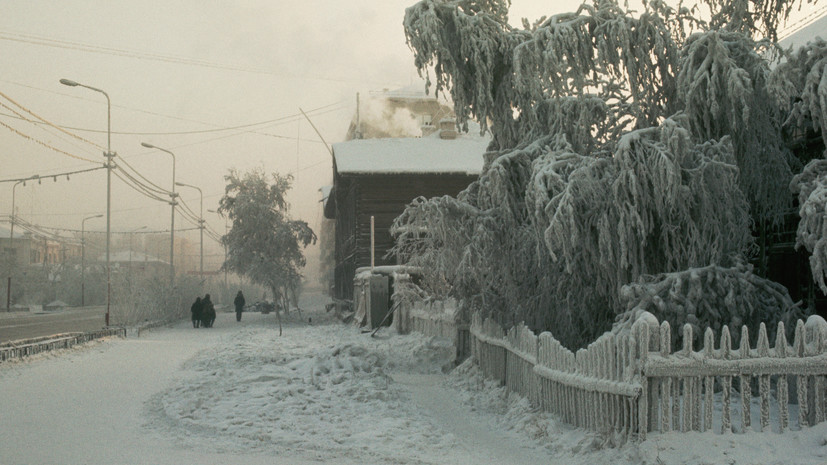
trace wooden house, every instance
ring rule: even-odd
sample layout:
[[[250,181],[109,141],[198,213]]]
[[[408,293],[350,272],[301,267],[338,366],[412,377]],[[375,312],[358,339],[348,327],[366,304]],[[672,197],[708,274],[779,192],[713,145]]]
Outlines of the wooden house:
[[[394,242],[388,230],[393,222],[414,199],[421,196],[428,198],[445,195],[455,196],[479,176],[483,166],[483,156],[490,139],[476,134],[457,134],[453,119],[442,121],[445,127],[435,126],[435,131],[423,137],[368,139],[355,139],[333,145],[333,187],[326,199],[324,207],[325,217],[335,220],[335,261],[333,298],[337,305],[347,306],[353,303],[353,282],[357,268],[372,266],[371,230],[373,229],[373,266],[397,264],[395,257],[385,257]]]

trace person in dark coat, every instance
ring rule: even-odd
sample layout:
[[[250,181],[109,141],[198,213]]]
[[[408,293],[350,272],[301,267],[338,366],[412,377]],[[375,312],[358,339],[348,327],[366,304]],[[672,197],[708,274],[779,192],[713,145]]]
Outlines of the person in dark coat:
[[[191,306],[192,322],[194,328],[198,328],[200,325],[202,317],[202,301],[200,295]]]
[[[239,290],[234,300],[235,309],[236,313],[237,321],[241,321],[242,314],[245,303],[245,299],[241,290]]]
[[[207,328],[211,328],[216,318],[216,314],[213,303],[211,302],[209,293],[208,295],[207,293],[202,301],[202,326]]]

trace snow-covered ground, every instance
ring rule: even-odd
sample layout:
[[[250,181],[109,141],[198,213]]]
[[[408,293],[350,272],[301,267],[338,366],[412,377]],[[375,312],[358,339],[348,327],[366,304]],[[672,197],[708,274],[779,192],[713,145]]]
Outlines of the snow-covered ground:
[[[445,342],[416,335],[401,336],[384,329],[373,338],[353,327],[341,325],[324,312],[322,299],[308,305],[301,319],[293,315],[279,338],[275,315],[246,314],[239,324],[231,313],[220,313],[214,329],[193,329],[188,322],[144,333],[140,338],[106,340],[57,354],[45,354],[22,361],[0,365],[0,464],[317,464],[535,464],[539,463],[718,464],[827,464],[827,424],[783,434],[763,433],[717,435],[710,433],[652,434],[647,442],[613,447],[596,435],[556,422],[550,415],[532,410],[525,401],[482,379],[474,366],[466,363],[447,374],[452,349]]]

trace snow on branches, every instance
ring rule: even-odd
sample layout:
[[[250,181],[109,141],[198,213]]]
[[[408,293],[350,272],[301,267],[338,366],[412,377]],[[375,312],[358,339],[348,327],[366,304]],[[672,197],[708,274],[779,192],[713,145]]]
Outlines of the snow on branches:
[[[638,127],[656,124],[659,117],[664,115],[675,85],[673,71],[678,49],[670,31],[661,17],[648,11],[636,18],[625,14],[615,2],[595,2],[594,6],[583,4],[577,12],[552,16],[533,31],[530,38],[513,48],[515,83],[514,101],[519,108],[529,108],[538,94],[554,97],[598,93],[608,100],[617,100],[637,122]]]
[[[467,119],[473,114],[480,122],[482,132],[488,129],[488,118],[501,119],[510,102],[498,98],[498,94],[512,86],[508,52],[514,47],[513,40],[519,40],[507,22],[507,18],[503,12],[507,10],[506,2],[501,0],[489,0],[482,2],[425,0],[405,10],[404,26],[408,44],[414,52],[416,65],[420,72],[433,65],[436,78],[436,93],[449,89],[454,103],[458,123],[464,131],[468,130]],[[430,77],[426,80],[430,86]]]
[[[795,130],[820,132],[824,145],[827,146],[827,42],[819,37],[791,53],[786,61],[778,65],[773,72],[771,89],[779,105],[790,112],[786,124]]]
[[[798,194],[800,222],[797,230],[796,247],[804,246],[811,253],[810,260],[811,271],[814,280],[825,294],[827,291],[827,284],[824,279],[827,274],[827,160],[819,159],[810,161],[802,173],[794,177],[790,187],[793,192]]]
[[[613,313],[604,308],[594,308],[594,294],[603,296],[603,305],[609,308],[619,308],[617,289],[641,275],[725,262],[731,257],[744,254],[752,243],[746,202],[737,184],[737,170],[732,163],[732,148],[728,141],[694,144],[681,120],[667,119],[661,126],[632,132],[621,137],[614,155],[609,158],[593,158],[565,152],[551,153],[535,161],[532,180],[526,195],[533,207],[535,228],[539,231],[552,260],[562,265],[559,276],[555,277],[560,298],[565,299],[584,320],[596,325],[592,331],[601,330]]]
[[[758,217],[778,220],[782,212],[789,208],[790,200],[787,190],[792,175],[790,151],[784,146],[781,134],[780,115],[767,90],[769,65],[757,52],[759,45],[741,32],[709,31],[691,35],[684,45],[677,79],[678,99],[689,117],[696,139],[702,141],[729,136],[735,148],[736,162],[741,171],[739,181],[750,203],[752,213]]]
[[[746,324],[751,334],[757,334],[760,324],[764,323],[771,333],[777,329],[777,323],[781,320],[790,331],[794,330],[796,320],[804,314],[792,301],[786,289],[782,285],[754,275],[750,264],[738,264],[732,267],[724,267],[713,265],[676,272],[642,276],[635,282],[623,286],[620,295],[627,311],[617,317],[614,329],[630,328],[642,312],[649,312],[661,321],[669,321],[672,331],[672,340],[680,346],[683,325],[691,324],[696,347],[706,328],[712,328],[717,335],[725,324],[729,327],[736,347],[739,341],[741,327]],[[776,335],[770,334],[770,339],[774,339]]]
[[[670,8],[661,0],[646,1],[640,15],[623,9],[616,0],[596,0],[572,13],[557,15],[517,30],[507,24],[506,0],[423,0],[406,10],[404,26],[419,72],[435,72],[437,92],[450,91],[460,124],[474,116],[493,136],[483,174],[456,198],[417,199],[396,222],[397,252],[425,270],[426,287],[486,312],[503,324],[524,322],[537,331],[550,330],[569,348],[585,345],[610,326],[621,306],[620,289],[643,276],[697,269],[708,266],[735,267],[753,252],[752,221],[777,220],[790,202],[788,187],[793,172],[802,165],[782,142],[783,109],[769,96],[782,94],[800,113],[825,126],[824,48],[814,47],[791,62],[790,78],[777,88],[770,81],[770,69],[762,53],[767,44],[753,39],[763,32],[772,40],[778,23],[772,15],[789,13],[789,0],[700,0],[710,9],[711,24],[698,20],[696,8]],[[730,272],[732,283],[751,280],[743,270]],[[707,296],[712,303],[727,297],[727,292]],[[686,36],[686,27],[702,31]]]

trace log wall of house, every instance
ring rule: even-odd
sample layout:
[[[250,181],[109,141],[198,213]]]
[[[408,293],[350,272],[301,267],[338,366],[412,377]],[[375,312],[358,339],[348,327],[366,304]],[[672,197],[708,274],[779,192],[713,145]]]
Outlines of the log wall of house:
[[[336,175],[336,249],[335,298],[343,300],[353,300],[353,279],[357,268],[371,265],[371,228],[370,217],[374,216],[375,250],[375,266],[396,264],[395,257],[385,258],[386,253],[393,247],[393,240],[389,232],[390,226],[410,202],[420,196],[428,198],[445,195],[455,196],[478,177],[474,175],[460,174],[366,174],[348,175]]]

